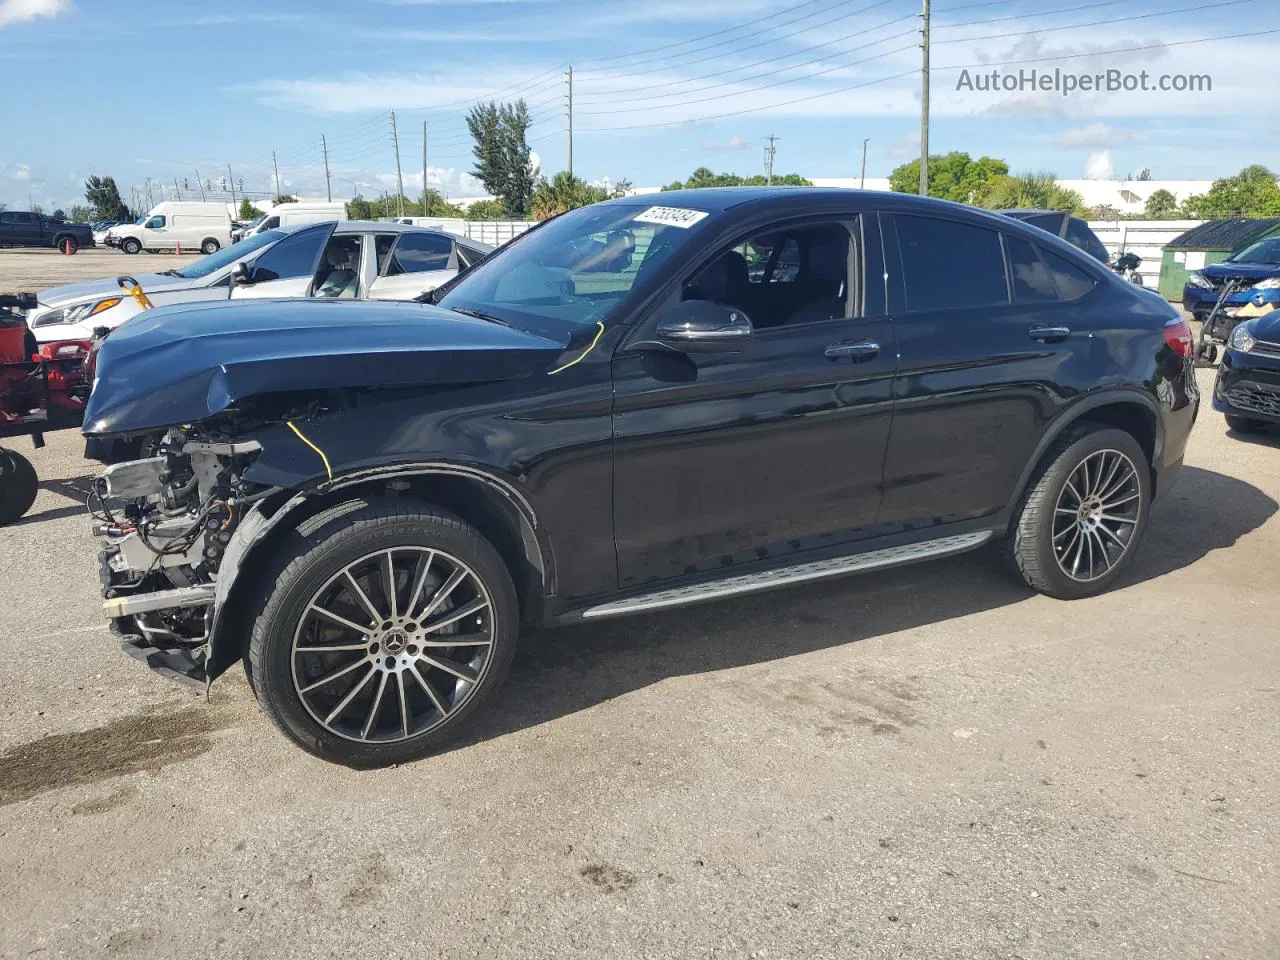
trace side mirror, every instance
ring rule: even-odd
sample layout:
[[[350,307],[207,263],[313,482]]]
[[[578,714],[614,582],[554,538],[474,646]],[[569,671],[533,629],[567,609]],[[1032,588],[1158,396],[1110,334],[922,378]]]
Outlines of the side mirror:
[[[252,270],[247,262],[241,260],[233,269],[230,274],[232,285],[250,285],[254,282],[253,279]]]
[[[681,302],[668,310],[659,319],[656,334],[660,341],[683,352],[733,352],[745,349],[753,338],[752,322],[742,310],[711,301],[690,300]]]

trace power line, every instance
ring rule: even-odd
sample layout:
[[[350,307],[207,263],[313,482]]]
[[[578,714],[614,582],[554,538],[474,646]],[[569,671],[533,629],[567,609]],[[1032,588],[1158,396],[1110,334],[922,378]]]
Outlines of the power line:
[[[917,74],[917,67],[901,72],[805,96],[712,115],[637,124],[588,128],[586,132],[608,132],[647,129],[730,118],[811,101],[852,91]],[[1280,33],[1280,27],[1229,35],[1205,37],[1179,41],[1166,41],[1138,46],[1004,61],[1001,66],[1064,61],[1133,52],[1146,52],[1150,50],[1212,42],[1261,37]],[[950,64],[935,68],[949,70],[991,68],[991,62],[966,64]]]
[[[751,49],[762,44],[776,42],[809,31],[816,30],[852,16],[858,15],[888,4],[894,0],[878,0],[868,6],[851,11],[847,11],[821,23],[805,25],[788,33],[779,34],[763,31],[757,35],[767,35],[763,41],[740,49]],[[657,59],[662,60],[680,59],[691,54],[713,49],[736,43],[746,37],[735,37],[712,44]],[[596,79],[607,79],[611,77],[630,77],[646,75],[672,69],[671,65],[633,71],[627,70],[622,73],[607,73]],[[826,13],[835,8],[853,2],[853,0],[841,0],[834,6],[796,19],[793,23]],[[723,56],[725,54],[715,54],[686,62],[682,65],[688,66]]]
[[[1145,19],[1159,16],[1163,17],[1183,13],[1196,13],[1218,8],[1258,2],[1258,0],[1222,0],[1218,2],[1173,10],[1166,10],[1105,20],[1032,29],[1001,34],[993,34],[980,37],[955,38],[937,41],[939,43],[954,43],[992,40],[1013,37],[1023,37],[1043,33],[1108,25]]]
[[[777,70],[793,70],[830,60],[834,56],[843,56],[913,34],[916,30],[912,29],[868,43],[859,45],[832,55],[826,55],[800,63],[778,66]],[[910,14],[815,46],[799,50],[786,56],[796,56],[842,42],[892,24],[915,18],[916,14]],[[744,82],[741,78],[672,93],[638,97],[626,97],[627,103],[658,99],[666,100],[672,96],[681,96]],[[767,59],[702,76],[638,89],[653,89],[705,79],[754,68],[761,65],[778,63],[776,57]],[[610,98],[592,98],[591,103],[610,102],[613,95],[626,93],[626,91],[610,91]]]
[[[806,0],[797,5],[742,23],[685,40],[632,52],[580,61],[580,63],[602,63],[641,56],[698,42],[728,33],[740,31],[746,28],[793,13],[799,10],[825,0]],[[853,0],[842,0],[825,9],[831,9]],[[825,10],[810,15],[820,15]]]

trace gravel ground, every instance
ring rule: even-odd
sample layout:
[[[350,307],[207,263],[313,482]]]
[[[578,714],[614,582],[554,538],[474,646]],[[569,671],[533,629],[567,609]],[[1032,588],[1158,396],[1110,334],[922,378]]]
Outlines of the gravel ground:
[[[108,247],[94,247],[68,257],[54,251],[41,249],[0,249],[0,292],[11,293],[26,291],[37,292],[53,286],[118,275],[157,272],[179,267],[199,259],[199,255],[149,254],[127,255]]]
[[[87,474],[75,433],[55,434],[33,458],[44,482],[33,513],[0,537],[0,904],[0,957],[662,957],[1163,958],[1280,957],[1280,655],[1274,614],[1280,565],[1280,438],[1237,438],[1204,409],[1179,486],[1155,508],[1147,538],[1124,585],[1104,597],[1067,604],[1028,593],[982,555],[527,638],[502,697],[455,750],[409,766],[364,774],[324,764],[288,745],[260,715],[238,671],[217,684],[208,703],[122,655],[99,619],[94,550],[79,500]]]

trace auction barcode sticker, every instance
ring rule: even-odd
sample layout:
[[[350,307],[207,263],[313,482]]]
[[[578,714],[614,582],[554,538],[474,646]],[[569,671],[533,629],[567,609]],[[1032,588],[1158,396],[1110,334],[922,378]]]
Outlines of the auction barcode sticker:
[[[694,225],[709,215],[708,212],[688,209],[657,206],[647,209],[633,219],[637,222],[651,223],[678,227],[686,229]]]

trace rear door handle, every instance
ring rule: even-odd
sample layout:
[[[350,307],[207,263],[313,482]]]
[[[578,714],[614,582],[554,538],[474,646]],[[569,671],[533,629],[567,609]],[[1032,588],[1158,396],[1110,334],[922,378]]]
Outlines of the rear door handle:
[[[1047,325],[1032,326],[1028,331],[1029,336],[1033,339],[1045,342],[1060,342],[1067,339],[1071,334],[1070,328],[1065,326]]]
[[[854,361],[864,361],[876,357],[880,351],[879,343],[867,340],[852,342],[843,342],[830,345],[825,350],[826,357],[835,360],[848,358]]]

